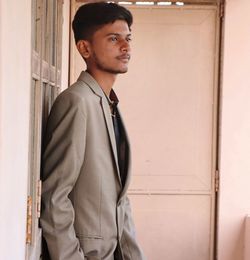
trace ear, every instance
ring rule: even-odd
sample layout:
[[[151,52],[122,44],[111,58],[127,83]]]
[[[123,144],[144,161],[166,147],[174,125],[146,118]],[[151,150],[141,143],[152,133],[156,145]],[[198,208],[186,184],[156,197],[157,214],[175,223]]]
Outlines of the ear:
[[[84,40],[79,40],[76,45],[79,52],[84,59],[88,59],[90,56],[90,50],[91,52],[90,43],[88,41]]]

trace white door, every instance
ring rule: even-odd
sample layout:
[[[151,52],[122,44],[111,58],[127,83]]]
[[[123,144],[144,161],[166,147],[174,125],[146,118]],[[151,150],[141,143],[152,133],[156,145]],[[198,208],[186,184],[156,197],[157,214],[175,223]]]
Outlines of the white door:
[[[214,183],[216,158],[216,130],[217,98],[219,16],[217,7],[207,5],[195,6],[189,5],[179,6],[128,6],[134,15],[134,23],[132,27],[132,57],[128,73],[119,76],[115,86],[130,138],[132,149],[132,171],[133,175],[129,193],[133,209],[134,218],[137,229],[137,235],[148,260],[213,260],[214,227],[215,211],[215,187]],[[72,43],[71,62],[71,82],[75,81],[79,73],[84,67],[83,62]],[[72,7],[73,13],[79,5]]]

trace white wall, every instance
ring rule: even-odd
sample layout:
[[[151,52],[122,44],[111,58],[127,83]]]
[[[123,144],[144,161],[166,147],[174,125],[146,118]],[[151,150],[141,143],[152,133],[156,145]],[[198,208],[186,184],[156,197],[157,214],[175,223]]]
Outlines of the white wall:
[[[1,1],[0,4],[0,99],[0,120],[1,124],[0,137],[0,211],[0,259],[9,260],[23,260],[25,255],[25,236],[26,214],[27,181],[28,165],[29,116],[31,68],[31,0],[13,0],[11,1]]]
[[[224,55],[223,78],[222,101],[221,147],[220,156],[220,167],[221,179],[219,205],[219,260],[243,260],[244,220],[246,215],[250,213],[250,78],[249,74],[250,70],[250,0],[226,0],[225,28]]]

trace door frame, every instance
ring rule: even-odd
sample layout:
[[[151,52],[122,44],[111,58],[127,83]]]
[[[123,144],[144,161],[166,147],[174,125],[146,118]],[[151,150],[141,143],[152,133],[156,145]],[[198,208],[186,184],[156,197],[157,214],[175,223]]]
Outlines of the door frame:
[[[210,256],[211,260],[218,260],[218,211],[219,189],[220,185],[219,181],[220,179],[219,158],[220,136],[221,114],[221,91],[222,79],[221,75],[222,71],[223,46],[224,34],[224,18],[225,0],[185,0],[181,2],[183,2],[189,6],[198,8],[205,5],[212,5],[216,6],[217,10],[216,31],[216,43],[214,81],[214,104],[215,109],[213,109],[213,132],[212,143],[213,147],[212,156],[212,166],[213,170],[212,177],[212,186],[213,198],[211,214],[212,224],[213,230],[210,235],[210,243],[211,247]],[[76,51],[74,41],[74,36],[71,29],[70,38],[70,68],[69,72],[70,84],[74,83],[74,78],[75,68],[74,61],[75,59],[74,54]],[[72,21],[77,7],[81,2],[83,4],[89,2],[97,2],[94,0],[85,1],[83,0],[72,0],[70,6],[71,6],[70,21]],[[128,195],[148,194],[147,192],[139,191],[135,191],[129,190]],[[164,1],[156,0],[153,2],[162,2]],[[180,1],[174,0],[171,3],[179,2]],[[148,2],[147,0],[143,0],[139,2]],[[181,6],[178,8],[182,8]]]

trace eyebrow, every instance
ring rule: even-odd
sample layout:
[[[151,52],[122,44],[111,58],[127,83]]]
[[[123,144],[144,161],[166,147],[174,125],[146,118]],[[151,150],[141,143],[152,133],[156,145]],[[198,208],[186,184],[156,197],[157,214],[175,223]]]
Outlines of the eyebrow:
[[[110,36],[113,35],[118,36],[122,36],[122,34],[116,33],[109,33],[107,34],[106,35],[106,36]],[[126,37],[129,36],[131,36],[131,32],[130,34],[127,34]]]

